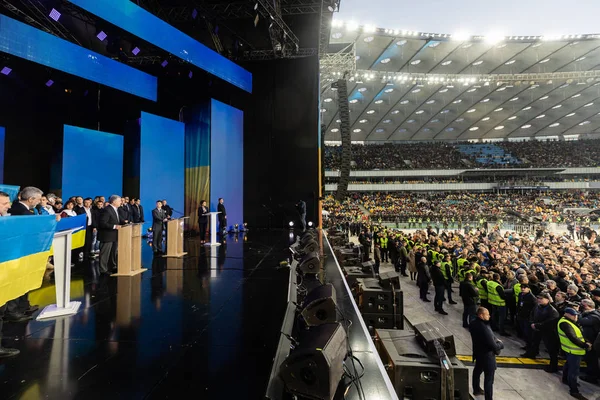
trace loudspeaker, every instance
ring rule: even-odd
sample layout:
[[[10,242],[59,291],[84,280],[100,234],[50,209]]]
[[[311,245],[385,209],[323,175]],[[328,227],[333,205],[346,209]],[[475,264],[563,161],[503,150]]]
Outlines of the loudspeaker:
[[[397,288],[394,292],[391,288],[388,289],[382,288],[377,280],[372,279],[365,279],[357,280],[359,285],[358,294],[358,305],[361,313],[368,314],[383,314],[390,315],[394,313],[394,303],[396,307],[395,311],[397,318],[397,325],[398,329],[403,329],[403,292]],[[394,328],[393,322],[386,320],[383,324],[378,326],[381,328]]]
[[[298,339],[299,345],[291,351],[288,357],[281,366],[279,374],[289,392],[311,399],[326,400],[332,400],[335,394],[340,381],[344,373],[343,368],[343,362],[347,355],[347,335],[340,323],[325,324],[311,328],[301,334]]]
[[[321,264],[319,254],[315,252],[311,252],[304,255],[301,259],[297,268],[301,273],[306,274],[315,274],[319,272]]]
[[[300,245],[302,249],[301,251],[305,253],[316,252],[318,249],[318,244],[315,240],[311,238],[304,244],[301,243]]]
[[[389,271],[391,272],[385,272],[380,274],[379,278],[380,284],[383,288],[387,288],[388,289],[392,287],[392,286],[396,289],[400,289],[400,275],[399,273],[394,271]]]
[[[417,340],[426,352],[433,355],[437,355],[437,351],[434,343],[436,340],[441,342],[445,351],[448,356],[456,356],[456,349],[453,335],[447,328],[438,321],[432,321],[425,323],[414,325]]]
[[[357,280],[363,278],[369,278],[373,279],[372,273],[364,272],[362,268],[358,267],[344,267],[345,277],[349,287],[353,287]]]
[[[378,329],[376,333],[375,345],[399,398],[404,399],[419,399],[436,400],[441,399],[441,383],[442,373],[439,359],[426,353],[420,346],[415,337],[415,331],[405,331]],[[469,375],[467,367],[455,357],[449,357],[453,368],[454,388],[454,397],[447,400],[469,400]]]
[[[337,321],[336,304],[336,292],[332,284],[327,284],[318,287],[309,292],[305,298],[303,303],[304,307],[301,314],[308,326],[314,326],[326,323],[333,323]]]
[[[371,331],[374,329],[403,329],[403,318],[401,314],[396,314],[394,320],[394,316],[391,311],[389,314],[375,313],[363,313],[361,314],[367,328]]]

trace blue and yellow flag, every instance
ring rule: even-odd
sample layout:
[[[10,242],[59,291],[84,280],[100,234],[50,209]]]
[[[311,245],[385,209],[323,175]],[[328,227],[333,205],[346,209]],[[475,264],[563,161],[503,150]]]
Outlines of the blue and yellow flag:
[[[55,216],[20,216],[18,217],[0,217],[0,306],[13,299],[41,286],[57,224]]]
[[[0,191],[4,192],[8,194],[11,201],[12,203],[16,199],[20,189],[20,186],[17,186],[0,184]]]
[[[59,232],[74,229],[78,229],[72,233],[72,249],[75,249],[83,247],[85,243],[85,239],[87,220],[87,214],[82,214],[75,217],[70,217],[62,218],[58,223],[56,231]]]

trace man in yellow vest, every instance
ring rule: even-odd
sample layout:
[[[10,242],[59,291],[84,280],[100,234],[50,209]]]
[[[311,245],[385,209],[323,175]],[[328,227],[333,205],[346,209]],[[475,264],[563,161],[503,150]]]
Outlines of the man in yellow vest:
[[[565,309],[564,316],[558,321],[557,328],[561,346],[565,354],[566,362],[563,368],[563,375],[562,379],[563,383],[568,384],[570,389],[570,395],[577,399],[585,399],[585,397],[579,393],[578,384],[577,382],[580,368],[581,361],[587,350],[592,349],[592,344],[585,342],[582,332],[578,325],[576,324],[579,313],[574,309],[569,307]]]
[[[387,235],[383,233],[383,236],[379,239],[381,251],[381,261],[386,263],[389,261],[388,254],[388,249],[389,239]]]
[[[487,283],[488,301],[492,308],[492,329],[499,331],[500,335],[507,336],[512,336],[505,331],[505,322],[507,309],[506,308],[506,295],[503,287],[501,284],[500,275],[494,272],[493,276],[493,280],[489,280]]]

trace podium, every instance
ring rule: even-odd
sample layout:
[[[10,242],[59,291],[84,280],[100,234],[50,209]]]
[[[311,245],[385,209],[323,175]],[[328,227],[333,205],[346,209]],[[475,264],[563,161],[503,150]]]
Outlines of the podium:
[[[167,239],[166,254],[163,255],[163,257],[182,257],[188,253],[183,251],[184,229],[184,221],[190,217],[182,217],[177,219],[173,219],[167,222]]]
[[[122,226],[118,231],[118,239],[117,262],[118,269],[116,273],[110,276],[133,276],[142,273],[148,269],[141,268],[141,249],[142,223],[137,224],[131,224]]]
[[[203,215],[210,215],[210,242],[203,245],[207,246],[218,246],[222,245],[217,241],[217,215],[221,213],[222,212],[210,212]]]
[[[82,302],[70,301],[71,271],[71,261],[72,233],[78,229],[72,229],[56,233],[53,240],[54,258],[54,267],[56,295],[56,304],[46,306],[35,320],[42,320],[76,314]]]

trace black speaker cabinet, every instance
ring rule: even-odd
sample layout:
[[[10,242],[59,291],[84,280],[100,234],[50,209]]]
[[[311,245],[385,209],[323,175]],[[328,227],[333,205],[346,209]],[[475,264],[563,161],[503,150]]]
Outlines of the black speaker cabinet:
[[[372,273],[366,272],[365,273],[361,267],[344,267],[345,275],[349,287],[351,287],[356,283],[358,279],[365,278],[373,278],[373,277]]]
[[[308,253],[301,258],[298,268],[299,272],[306,274],[316,274],[319,272],[321,264],[320,258],[318,253],[312,252],[313,253]]]
[[[331,284],[328,284],[317,287],[307,294],[303,303],[304,307],[301,314],[308,326],[314,326],[323,324],[336,322],[337,318],[336,307],[336,293],[334,288]]]
[[[438,400],[442,398],[441,386],[442,374],[439,359],[426,353],[421,347],[415,336],[415,332],[406,330],[406,331],[377,329],[375,342],[377,350],[393,384],[399,399],[430,400]],[[469,372],[462,362],[455,357],[449,357],[453,368],[454,396],[450,400],[469,400]]]
[[[298,339],[299,345],[291,351],[287,359],[283,362],[279,371],[279,376],[283,381],[287,390],[292,393],[306,398],[318,400],[332,400],[343,375],[343,362],[347,355],[347,335],[340,323],[325,324],[311,328],[301,334]]]
[[[400,317],[403,322],[403,292],[396,288],[393,292],[391,288],[387,289],[381,287],[377,279],[360,279],[357,280],[359,287],[358,292],[358,306],[362,313],[369,313],[392,314],[394,311],[394,304],[396,307],[396,312]]]
[[[380,282],[380,285],[384,288],[391,288],[392,286],[396,289],[400,289],[401,288],[400,283],[400,275],[399,273],[394,271],[389,271],[391,272],[385,272],[380,274],[379,278]]]
[[[318,249],[318,244],[314,239],[310,239],[304,243],[303,245],[301,241],[300,247],[302,252],[307,253],[316,252]]]
[[[453,335],[447,328],[438,321],[433,321],[415,325],[414,328],[417,340],[426,352],[433,355],[437,355],[437,351],[434,342],[437,340],[441,342],[448,356],[456,356],[456,349]]]
[[[403,329],[403,316],[400,314],[396,314],[394,320],[394,315],[391,311],[389,314],[375,313],[362,313],[361,315],[367,327],[371,333],[375,329]]]

